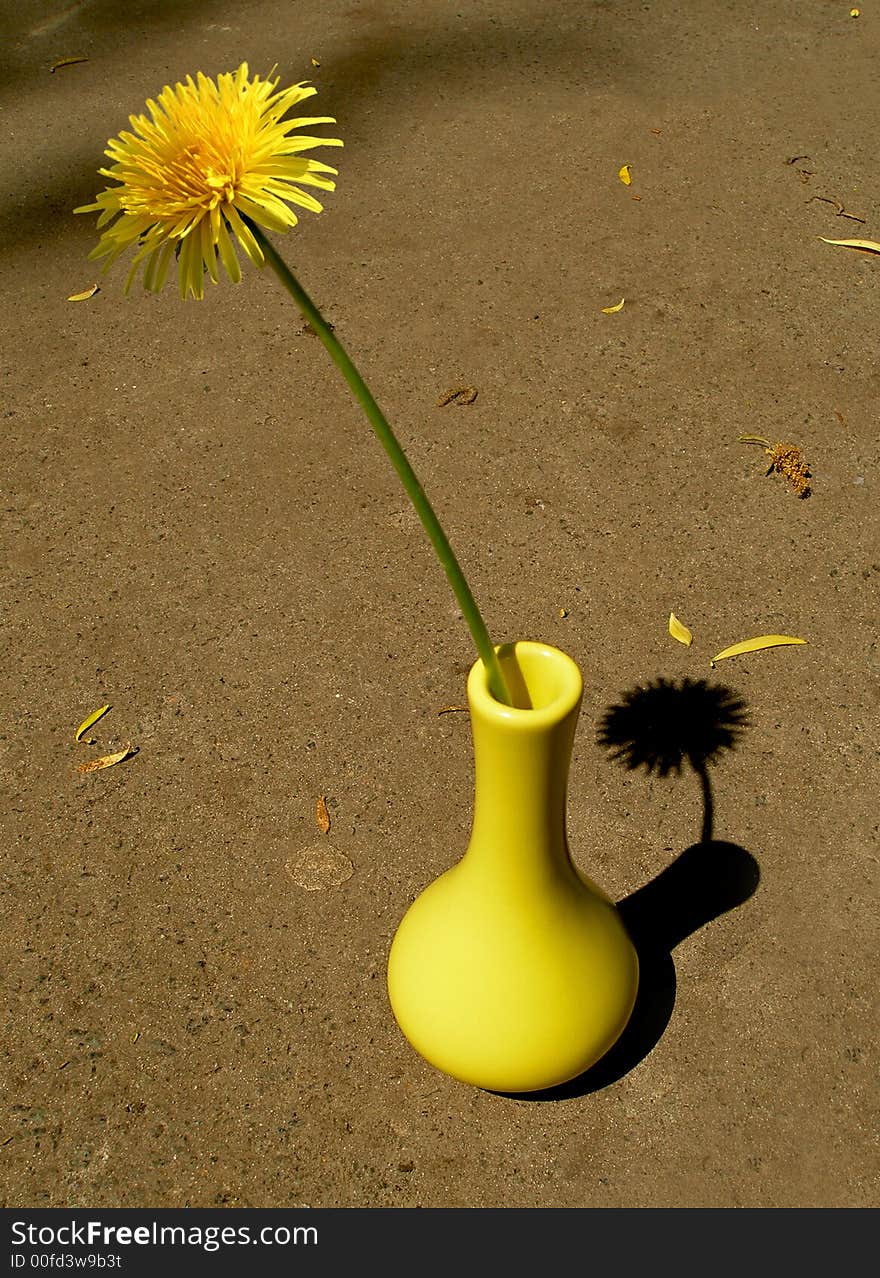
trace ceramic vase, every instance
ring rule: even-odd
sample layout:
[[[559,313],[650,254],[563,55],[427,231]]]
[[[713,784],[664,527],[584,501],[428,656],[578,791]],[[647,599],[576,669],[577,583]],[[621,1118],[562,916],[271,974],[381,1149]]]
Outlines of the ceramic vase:
[[[521,642],[498,649],[515,705],[502,705],[491,695],[482,661],[472,666],[467,685],[474,746],[474,804],[471,840],[462,859],[427,887],[408,909],[394,937],[388,961],[388,992],[393,1012],[406,1038],[429,1063],[458,1080],[492,1091],[525,1092],[548,1088],[576,1077],[606,1053],[626,1025],[636,997],[639,967],[635,951],[612,900],[572,863],[566,836],[566,796],[570,759],[584,685],[576,662],[559,650],[541,643]]]

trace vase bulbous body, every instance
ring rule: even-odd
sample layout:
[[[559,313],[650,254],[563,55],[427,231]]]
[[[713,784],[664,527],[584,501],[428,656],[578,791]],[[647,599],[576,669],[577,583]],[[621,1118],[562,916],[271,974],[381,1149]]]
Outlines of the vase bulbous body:
[[[549,645],[521,642],[498,649],[515,705],[506,707],[491,695],[483,662],[475,662],[467,683],[474,747],[474,808],[471,838],[465,856],[418,895],[399,926],[389,954],[388,989],[392,1010],[405,1037],[430,1064],[464,1082],[494,1091],[525,1092],[552,1087],[576,1077],[603,1056],[620,1035],[632,1011],[638,984],[637,955],[615,906],[602,890],[574,866],[568,849],[565,820],[568,773],[582,694],[581,672],[570,657]]]

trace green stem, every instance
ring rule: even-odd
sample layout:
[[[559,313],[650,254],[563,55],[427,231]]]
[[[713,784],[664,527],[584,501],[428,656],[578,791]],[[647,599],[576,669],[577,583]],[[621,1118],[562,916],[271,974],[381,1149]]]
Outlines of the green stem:
[[[487,671],[490,690],[496,699],[508,705],[513,703],[501,666],[482,617],[456,557],[434,511],[403,450],[386,419],[353,363],[314,303],[257,225],[248,218],[248,224],[268,263],[314,330],[359,403],[403,484],[441,563],[469,628],[479,655]]]

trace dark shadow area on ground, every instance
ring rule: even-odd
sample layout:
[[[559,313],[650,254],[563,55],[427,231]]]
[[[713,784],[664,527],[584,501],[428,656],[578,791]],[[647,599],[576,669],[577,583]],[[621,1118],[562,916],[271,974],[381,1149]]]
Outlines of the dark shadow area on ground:
[[[672,952],[682,941],[719,916],[744,903],[756,891],[760,876],[757,860],[740,845],[713,839],[713,804],[707,767],[727,749],[733,749],[747,725],[746,703],[728,688],[686,679],[679,685],[663,679],[629,692],[603,716],[596,740],[630,770],[642,767],[661,776],[680,772],[687,761],[700,779],[704,806],[701,837],[654,879],[617,904],[638,953],[640,967],[639,988],[633,1012],[620,1038],[603,1058],[580,1076],[556,1087],[529,1093],[503,1093],[524,1100],[564,1100],[598,1091],[623,1078],[647,1056],[661,1038],[671,1018],[676,996],[676,975]]]
[[[142,42],[150,29],[161,31],[166,28],[178,33],[197,17],[210,16],[214,10],[229,10],[228,0],[131,0],[127,3],[111,0],[76,0],[66,4],[62,2],[51,8],[46,5],[21,8],[10,5],[0,17],[0,84],[5,92],[13,90],[18,82],[32,75],[29,41],[36,41],[34,47],[41,59],[45,58],[47,75],[53,60],[64,56],[88,53],[87,49],[77,47],[94,33],[108,33],[120,38],[119,55],[125,57],[125,42]]]
[[[407,114],[415,116],[419,95],[449,98],[451,111],[459,95],[486,95],[493,67],[507,74],[511,65],[533,72],[545,88],[555,74],[587,82],[591,67],[614,66],[621,77],[636,74],[619,45],[627,32],[616,32],[610,15],[603,8],[591,9],[582,27],[560,28],[545,5],[537,7],[531,21],[505,24],[501,18],[452,14],[446,27],[431,27],[415,20],[404,23],[354,3],[344,14],[352,24],[341,40],[322,51],[320,72],[309,66],[309,52],[298,40],[279,40],[276,56],[282,85],[307,78],[319,88],[316,105],[338,120],[338,129],[326,125],[327,137],[338,133],[349,146],[363,146],[404,103]],[[105,183],[96,170],[107,161],[103,154],[107,137],[95,134],[88,115],[89,80],[83,75],[83,114],[63,172],[16,172],[14,188],[1,194],[2,242],[9,245],[58,238],[66,218],[69,230],[76,225],[72,208],[90,202]],[[173,5],[145,0],[131,7],[101,0],[84,6],[73,23],[59,30],[58,41],[45,41],[45,74],[36,79],[32,60],[7,58],[0,74],[0,84],[7,93],[16,85],[44,94],[54,78],[47,72],[55,53],[87,51],[88,38],[115,39],[119,62],[125,63],[132,43],[142,44],[151,31],[181,30],[198,17],[222,15],[230,7],[221,0],[185,0]],[[21,46],[28,36],[26,18],[17,23],[7,18],[5,44]],[[132,100],[115,124],[115,132],[128,127],[127,115],[145,111],[145,100]],[[190,69],[214,76],[235,66],[212,66],[202,58]],[[95,54],[87,73],[107,79],[107,68]],[[83,74],[87,69],[78,65],[58,74]],[[155,97],[168,77],[149,88]],[[250,69],[265,75],[271,68],[254,65]],[[365,111],[367,100],[377,104]]]

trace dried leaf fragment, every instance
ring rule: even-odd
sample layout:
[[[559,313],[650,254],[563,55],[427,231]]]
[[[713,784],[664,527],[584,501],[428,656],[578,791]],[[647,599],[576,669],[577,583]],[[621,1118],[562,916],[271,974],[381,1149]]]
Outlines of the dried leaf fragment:
[[[825,237],[817,237],[823,242],[834,245],[849,247],[860,250],[870,252],[880,253],[880,243],[871,240],[861,239],[829,239]]]
[[[76,731],[75,740],[78,742],[86,732],[106,714],[111,708],[111,704],[106,704],[91,714],[81,723]]]
[[[621,300],[616,304],[608,307],[602,308],[602,313],[607,314],[611,314],[619,312],[623,309],[625,302],[625,298],[621,298]]]
[[[785,477],[800,498],[807,498],[811,493],[810,479],[811,472],[801,450],[793,444],[781,442],[771,444],[765,439],[756,435],[741,435],[738,441],[761,444],[770,460],[768,475],[774,470]]]
[[[815,195],[809,198],[807,202],[817,201],[832,204],[835,208],[835,212],[836,216],[842,217],[862,223],[866,222],[866,219],[848,212],[841,201],[835,197],[826,197]]]
[[[326,802],[326,797],[322,794],[317,798],[315,811],[316,823],[320,831],[325,834],[328,833],[331,825],[330,817]]]
[[[96,283],[86,290],[68,296],[67,300],[71,302],[78,302],[88,300],[94,296],[99,291],[99,285]]]
[[[122,750],[89,761],[78,766],[76,771],[80,773],[86,773],[110,767],[132,756],[138,752],[138,747],[133,747],[129,742]]]
[[[478,395],[478,389],[472,386],[463,386],[451,390],[440,396],[437,402],[439,407],[443,407],[454,402],[461,405],[465,405],[474,403]]]
[[[618,170],[618,177],[623,184],[628,186],[631,185],[632,180],[631,173],[631,167],[629,164],[625,164]]]
[[[811,473],[800,449],[793,445],[785,443],[776,443],[772,448],[765,450],[770,458],[771,464],[770,469],[775,470],[786,478],[801,499],[808,497],[812,491],[809,482]]]
[[[74,56],[62,57],[54,62],[49,69],[51,74],[62,68],[71,65],[87,62],[89,60],[87,56],[80,56]]]
[[[721,651],[710,662],[710,666],[714,667],[715,663],[720,660],[777,646],[788,645],[803,645],[808,642],[801,638],[782,635],[763,635],[737,643]]]
[[[674,613],[670,612],[668,627],[669,635],[686,646],[690,646],[693,640],[692,632],[676,617]]]

